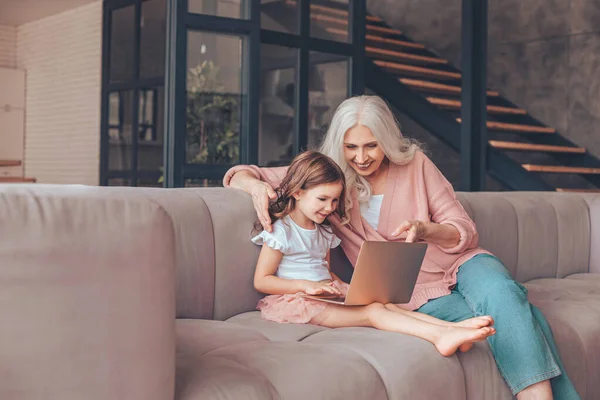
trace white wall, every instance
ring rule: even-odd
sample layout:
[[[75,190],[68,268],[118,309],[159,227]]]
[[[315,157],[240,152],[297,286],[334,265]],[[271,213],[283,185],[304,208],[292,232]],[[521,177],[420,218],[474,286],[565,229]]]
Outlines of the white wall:
[[[87,5],[17,27],[16,65],[27,71],[25,138],[25,176],[37,178],[38,183],[82,184],[97,185],[99,181],[101,69],[102,1]]]
[[[0,67],[15,68],[16,66],[17,40],[17,28],[13,26],[0,25]]]

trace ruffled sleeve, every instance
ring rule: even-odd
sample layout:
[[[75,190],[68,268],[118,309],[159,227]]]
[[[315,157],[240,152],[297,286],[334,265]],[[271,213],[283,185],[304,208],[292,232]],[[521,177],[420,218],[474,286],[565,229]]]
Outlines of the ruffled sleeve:
[[[273,226],[273,232],[269,232],[264,230],[258,235],[251,239],[254,244],[262,246],[266,244],[268,246],[283,253],[284,254],[288,254],[290,246],[285,231],[277,221]]]
[[[334,248],[340,245],[341,241],[335,234],[333,234],[331,239],[330,248]]]

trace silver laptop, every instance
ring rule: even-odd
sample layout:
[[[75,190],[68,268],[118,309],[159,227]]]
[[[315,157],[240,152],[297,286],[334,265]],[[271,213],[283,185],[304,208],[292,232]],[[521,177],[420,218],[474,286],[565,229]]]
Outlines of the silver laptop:
[[[304,296],[308,298],[347,306],[366,305],[376,302],[385,304],[390,303],[397,304],[408,303],[411,298],[427,247],[427,243],[416,243],[373,241],[366,241],[362,244],[346,297],[342,298],[329,295]]]

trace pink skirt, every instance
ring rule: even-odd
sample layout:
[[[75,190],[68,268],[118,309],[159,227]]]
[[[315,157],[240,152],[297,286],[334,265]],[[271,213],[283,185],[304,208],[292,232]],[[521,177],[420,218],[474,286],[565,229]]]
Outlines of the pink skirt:
[[[261,318],[280,323],[310,323],[318,325],[328,317],[332,310],[337,305],[320,301],[308,299],[304,297],[302,292],[294,294],[276,295],[269,295],[262,299],[258,302],[257,309],[261,311]],[[349,285],[342,282],[334,281],[332,286],[338,289],[345,296],[347,293]]]

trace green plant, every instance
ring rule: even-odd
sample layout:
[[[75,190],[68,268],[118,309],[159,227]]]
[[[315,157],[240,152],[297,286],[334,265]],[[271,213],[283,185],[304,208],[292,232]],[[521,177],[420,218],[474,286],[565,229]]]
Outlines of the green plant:
[[[239,162],[239,133],[240,119],[239,94],[225,93],[225,87],[219,79],[219,68],[211,61],[204,61],[199,65],[188,70],[187,79],[187,94],[186,127],[187,136],[186,155],[187,163],[216,164],[233,164]]]

